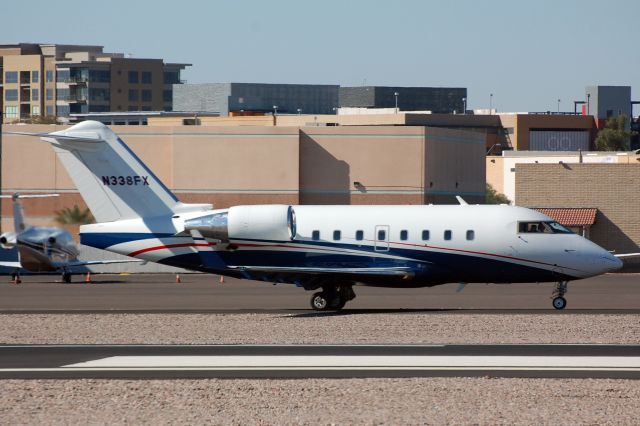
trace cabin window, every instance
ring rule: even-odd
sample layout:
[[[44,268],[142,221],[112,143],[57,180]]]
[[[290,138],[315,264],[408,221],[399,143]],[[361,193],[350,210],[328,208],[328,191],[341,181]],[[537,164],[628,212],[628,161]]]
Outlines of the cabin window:
[[[312,240],[316,241],[319,240],[320,240],[320,232],[319,230],[316,230],[312,231]]]
[[[475,239],[475,234],[474,230],[467,230],[466,233],[466,239],[470,241]]]
[[[450,230],[445,230],[444,233],[444,240],[451,240],[452,238],[452,231]]]
[[[405,241],[408,239],[408,231],[406,230],[401,230],[400,233],[400,240]]]
[[[359,241],[362,241],[364,236],[364,234],[362,230],[357,230],[355,234],[355,239]]]
[[[333,240],[337,240],[336,241],[341,239],[341,231],[339,230],[334,230],[333,233]]]
[[[422,230],[422,240],[426,241],[429,240],[430,236],[430,234],[429,230]]]
[[[553,234],[551,233],[568,234],[573,232],[562,225],[556,222],[550,221],[528,221],[524,222],[519,222],[518,227],[518,233],[540,233]]]
[[[378,240],[382,241],[386,240],[386,231],[381,229],[382,230],[378,230],[377,237]]]

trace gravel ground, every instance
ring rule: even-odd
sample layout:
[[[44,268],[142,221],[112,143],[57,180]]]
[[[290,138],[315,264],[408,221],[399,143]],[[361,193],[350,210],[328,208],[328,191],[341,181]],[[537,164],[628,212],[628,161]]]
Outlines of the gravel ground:
[[[33,314],[16,314],[0,315],[0,343],[11,344],[254,344],[423,344],[435,344],[582,343],[640,344],[640,315],[538,314],[423,314],[310,314],[288,315],[264,314]]]
[[[640,381],[625,380],[468,378],[417,378],[411,379],[192,380],[0,380],[0,424],[279,424],[638,424],[640,417]],[[640,344],[640,315],[539,314],[487,315],[479,314],[409,313],[405,314],[302,314],[296,315],[250,314],[0,314],[0,344],[112,344],[125,343],[168,344],[371,343],[391,344],[450,343],[502,344],[507,343],[601,343]]]
[[[474,378],[424,378],[419,379],[271,380],[124,381],[120,380],[84,380],[64,381],[6,380],[1,382],[0,415],[3,424],[200,424],[452,424],[471,424],[636,425],[640,416],[640,385],[638,381],[608,380],[507,379]]]

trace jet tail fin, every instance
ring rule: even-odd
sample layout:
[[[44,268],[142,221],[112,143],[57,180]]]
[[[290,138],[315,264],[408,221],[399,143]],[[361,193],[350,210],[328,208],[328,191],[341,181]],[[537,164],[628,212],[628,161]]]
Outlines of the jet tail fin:
[[[22,199],[39,198],[58,197],[60,194],[36,194],[24,195],[17,193],[12,194],[14,195],[0,195],[0,198],[11,198],[13,202],[14,226],[14,230],[17,234],[23,231],[30,226],[24,222],[24,210],[22,205],[19,200]]]
[[[109,222],[118,220],[151,217],[168,216],[183,212],[207,210],[212,208],[212,204],[183,204],[113,131],[103,124],[95,121],[84,121],[63,131],[38,135],[53,146],[54,150],[98,222]]]

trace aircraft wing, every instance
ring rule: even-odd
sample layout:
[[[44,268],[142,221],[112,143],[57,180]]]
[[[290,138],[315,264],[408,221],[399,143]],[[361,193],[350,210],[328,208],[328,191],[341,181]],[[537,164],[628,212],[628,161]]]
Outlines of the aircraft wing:
[[[358,276],[381,277],[399,277],[407,279],[413,277],[415,271],[410,267],[384,267],[362,268],[328,268],[306,267],[282,267],[260,266],[229,266],[229,268],[244,272],[269,273],[311,274],[312,275],[339,274]]]
[[[0,267],[20,268],[22,267],[21,263],[18,261],[0,261]]]
[[[640,253],[626,253],[624,254],[614,254],[615,257],[623,259],[625,258],[640,257]]]
[[[143,260],[131,260],[127,259],[125,260],[107,260],[85,261],[73,261],[65,263],[57,263],[53,265],[60,268],[63,267],[72,267],[79,266],[98,265],[106,264],[125,263],[147,263]]]

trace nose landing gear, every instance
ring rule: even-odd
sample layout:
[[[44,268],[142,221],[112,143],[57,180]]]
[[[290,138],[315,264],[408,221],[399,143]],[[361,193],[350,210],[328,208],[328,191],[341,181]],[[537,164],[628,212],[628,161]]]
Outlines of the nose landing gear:
[[[552,294],[553,299],[552,303],[554,308],[558,310],[563,310],[566,306],[567,302],[564,296],[568,290],[567,288],[568,284],[568,281],[559,281],[556,286],[553,295]]]

